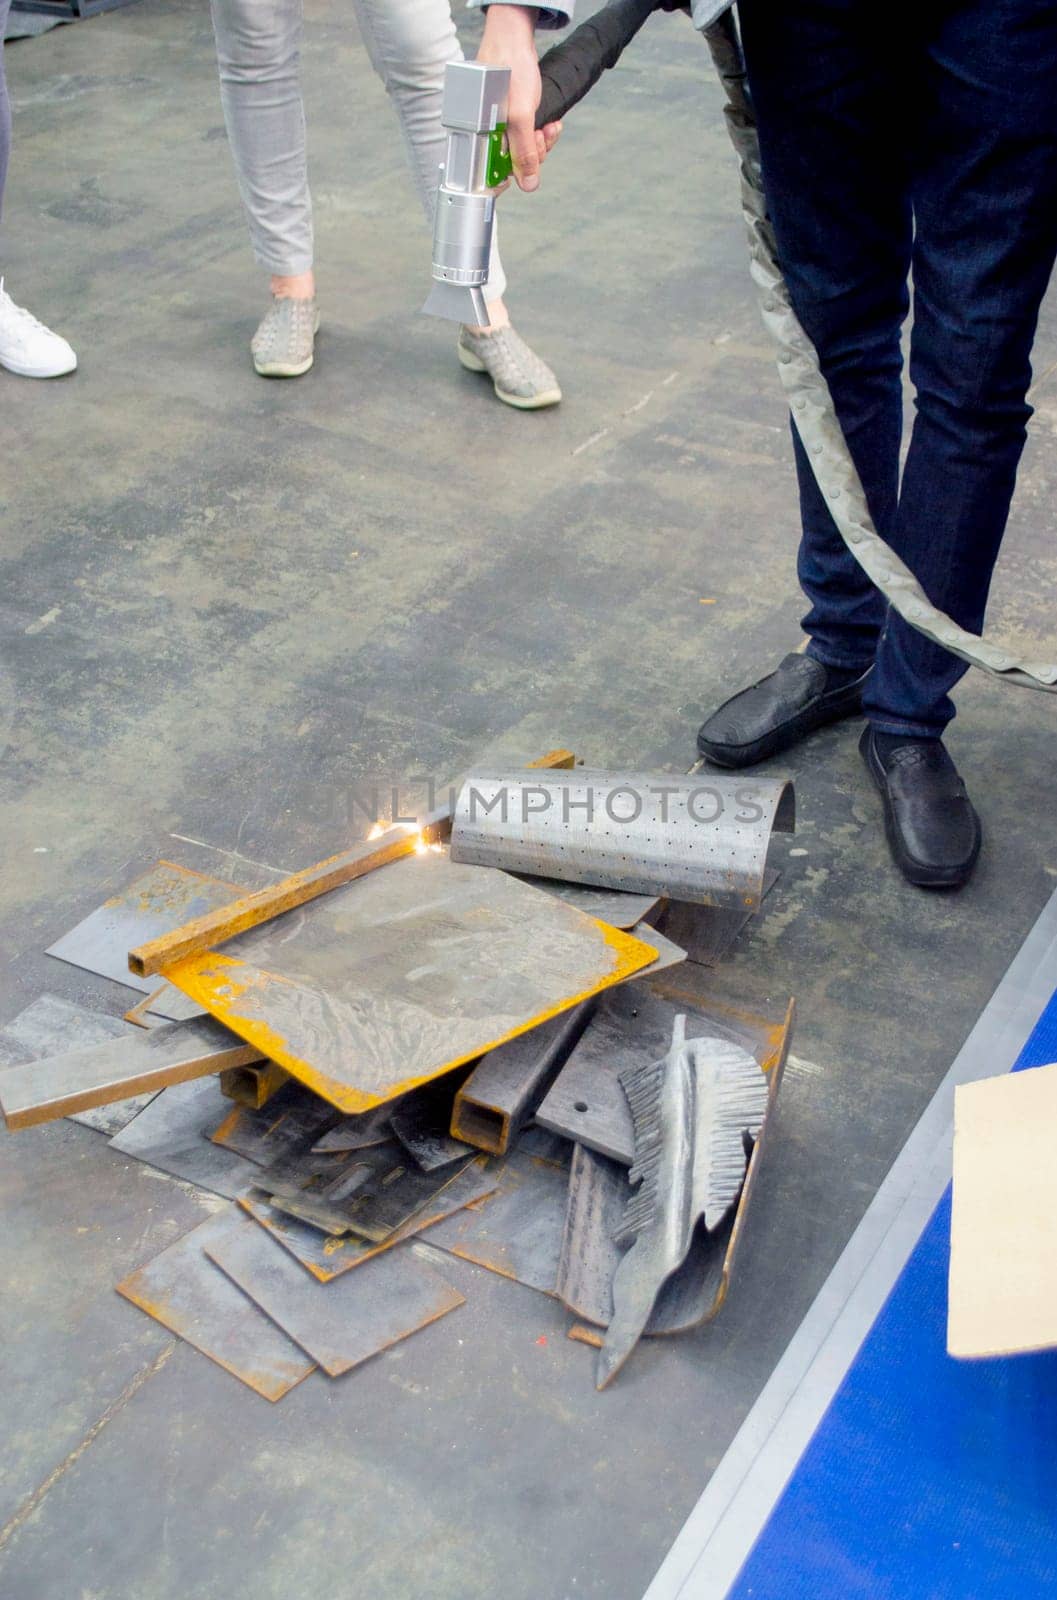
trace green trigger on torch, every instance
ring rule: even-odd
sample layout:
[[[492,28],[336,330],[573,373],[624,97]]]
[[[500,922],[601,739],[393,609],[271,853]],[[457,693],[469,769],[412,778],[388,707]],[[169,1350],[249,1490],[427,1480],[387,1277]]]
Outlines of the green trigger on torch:
[[[488,187],[499,187],[511,177],[513,170],[513,163],[509,150],[504,148],[506,132],[506,124],[499,123],[489,136],[486,172],[486,182]]]

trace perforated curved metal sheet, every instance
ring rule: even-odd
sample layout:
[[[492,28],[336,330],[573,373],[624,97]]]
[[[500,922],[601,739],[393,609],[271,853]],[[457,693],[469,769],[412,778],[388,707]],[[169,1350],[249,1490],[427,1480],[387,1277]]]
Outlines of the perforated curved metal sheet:
[[[451,860],[618,890],[746,910],[757,910],[762,896],[769,843],[773,830],[792,831],[795,817],[794,793],[788,781],[698,774],[690,777],[579,768],[569,771],[480,770],[470,774],[458,796],[451,837]]]

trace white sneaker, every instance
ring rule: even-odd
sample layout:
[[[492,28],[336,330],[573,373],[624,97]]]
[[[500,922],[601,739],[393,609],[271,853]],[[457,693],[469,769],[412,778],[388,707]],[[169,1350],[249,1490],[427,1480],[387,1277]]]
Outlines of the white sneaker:
[[[4,289],[4,280],[0,277],[0,366],[20,376],[38,378],[56,377],[75,371],[78,358],[69,343],[42,324],[26,310],[16,305]]]

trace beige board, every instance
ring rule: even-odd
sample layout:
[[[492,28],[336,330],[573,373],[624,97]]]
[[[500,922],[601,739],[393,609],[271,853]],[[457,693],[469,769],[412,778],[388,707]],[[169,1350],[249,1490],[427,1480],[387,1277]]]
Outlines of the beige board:
[[[1008,1355],[1057,1347],[1057,1063],[957,1087],[955,1098],[954,1174],[948,1321],[948,1351],[953,1356],[967,1358]]]

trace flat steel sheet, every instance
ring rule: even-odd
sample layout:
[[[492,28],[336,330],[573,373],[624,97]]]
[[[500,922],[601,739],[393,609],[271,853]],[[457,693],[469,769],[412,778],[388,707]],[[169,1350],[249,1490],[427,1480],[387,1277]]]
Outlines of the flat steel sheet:
[[[530,772],[495,768],[471,772],[459,793],[452,825],[452,860],[609,889],[745,910],[758,909],[772,831],[793,831],[796,805],[788,780],[708,773],[689,776],[589,769]]]
[[[227,1198],[235,1198],[248,1188],[261,1169],[253,1162],[211,1142],[210,1136],[230,1104],[222,1097],[215,1077],[183,1083],[167,1088],[111,1141],[111,1148],[176,1177]]]
[[[327,1285],[315,1280],[261,1228],[247,1225],[205,1247],[211,1260],[332,1378],[344,1374],[465,1303],[465,1297],[448,1285],[408,1244],[388,1252],[358,1271]]]
[[[662,996],[641,982],[616,988],[600,998],[592,1020],[535,1115],[539,1125],[595,1150],[629,1166],[633,1156],[633,1133],[630,1112],[618,1075],[627,1068],[661,1059],[669,1047],[676,1015],[686,1013],[688,1038],[717,1037],[745,1046],[766,1072],[784,1062],[789,1040],[790,1015],[777,1023],[726,1007],[713,1006],[706,1010],[681,998]]]
[[[120,1038],[130,1031],[121,1019],[101,1014],[56,996],[45,994],[34,1001],[0,1031],[0,1069],[42,1060],[63,1053]],[[108,1104],[72,1113],[69,1119],[108,1135],[116,1134],[153,1100],[156,1090]]]
[[[759,913],[742,909],[732,910],[671,900],[665,907],[658,919],[658,925],[663,934],[685,949],[686,959],[695,964],[708,967],[715,966],[725,959],[747,925]],[[768,896],[780,876],[779,871],[769,866],[765,873],[760,902]]]
[[[117,1285],[116,1291],[268,1400],[277,1401],[314,1369],[316,1363],[247,1297],[206,1255],[206,1248],[218,1248],[253,1226],[234,1206],[210,1218]]]
[[[494,1195],[480,1205],[452,1216],[430,1231],[429,1243],[496,1273],[548,1294],[555,1294],[568,1191],[568,1145],[561,1144],[546,1155],[533,1153],[532,1149],[517,1148],[496,1163],[494,1170],[498,1186]]]
[[[405,1093],[653,963],[657,947],[591,919],[506,874],[454,864],[439,845],[389,865],[229,942],[224,951],[191,956],[166,971],[173,982],[261,1052],[345,1112],[360,1112]]]
[[[266,1167],[316,1141],[332,1127],[338,1116],[333,1107],[296,1082],[288,1081],[259,1109],[225,1100],[228,1113],[210,1135],[213,1142],[261,1166]]]
[[[639,894],[599,888],[589,885],[524,874],[514,874],[531,886],[556,896],[583,913],[618,928],[632,931],[638,923],[645,921],[662,902],[660,896]]]
[[[409,1238],[433,1226],[460,1209],[485,1199],[496,1187],[496,1176],[485,1170],[483,1160],[472,1164],[441,1191],[432,1205],[423,1209],[382,1243],[371,1243],[351,1235],[330,1238],[316,1227],[281,1212],[275,1207],[251,1194],[240,1196],[240,1206],[295,1257],[320,1282],[327,1283]]]
[[[46,954],[149,995],[159,988],[158,977],[135,977],[128,969],[128,950],[224,904],[245,891],[241,887],[162,860],[81,921],[47,950]],[[184,1020],[185,1010],[171,1020]]]

